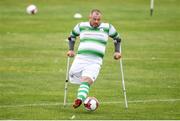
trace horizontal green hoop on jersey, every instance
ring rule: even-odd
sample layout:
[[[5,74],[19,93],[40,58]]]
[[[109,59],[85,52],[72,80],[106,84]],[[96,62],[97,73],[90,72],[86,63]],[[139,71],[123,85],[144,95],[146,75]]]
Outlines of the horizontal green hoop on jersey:
[[[103,40],[99,39],[88,38],[87,38],[80,39],[80,42],[94,42],[105,45],[107,44],[107,42]]]
[[[108,34],[109,32],[109,28],[102,27],[98,28],[95,28],[86,26],[82,26],[81,28],[80,26],[80,32],[85,31],[91,31],[104,32]]]
[[[97,56],[103,58],[104,57],[104,53],[100,53],[99,51],[93,50],[78,50],[78,54],[88,54]]]

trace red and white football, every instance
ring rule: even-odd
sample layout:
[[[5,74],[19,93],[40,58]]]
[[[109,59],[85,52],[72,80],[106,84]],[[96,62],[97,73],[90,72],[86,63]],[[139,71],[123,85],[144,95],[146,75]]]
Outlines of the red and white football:
[[[99,101],[94,97],[87,97],[85,101],[84,102],[85,109],[89,111],[94,111],[98,108],[99,104]]]

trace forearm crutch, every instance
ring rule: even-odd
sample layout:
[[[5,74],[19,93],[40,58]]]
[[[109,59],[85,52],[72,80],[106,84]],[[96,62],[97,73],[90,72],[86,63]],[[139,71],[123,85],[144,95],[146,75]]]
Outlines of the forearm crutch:
[[[69,74],[69,69],[70,61],[70,57],[67,58],[67,62],[66,75],[65,85],[64,92],[64,106],[66,106],[67,100],[67,94],[68,88]]]
[[[123,93],[124,97],[125,107],[128,108],[128,102],[126,94],[126,90],[125,85],[124,76],[123,69],[122,58],[120,58],[120,68],[122,76],[122,85]],[[121,44],[120,46],[120,52],[122,55]]]

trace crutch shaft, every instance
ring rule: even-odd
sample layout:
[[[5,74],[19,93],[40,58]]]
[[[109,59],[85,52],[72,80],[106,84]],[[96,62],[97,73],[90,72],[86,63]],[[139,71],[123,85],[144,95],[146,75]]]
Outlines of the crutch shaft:
[[[64,92],[64,106],[66,106],[67,100],[67,94],[68,88],[69,74],[69,69],[70,61],[70,57],[68,57],[67,62],[66,74],[66,78]]]
[[[124,97],[125,107],[128,108],[128,103],[126,93],[125,83],[124,78],[123,66],[122,61],[122,57],[120,60],[120,67],[121,71],[122,83],[123,93]],[[120,44],[120,51],[122,54],[121,46]]]

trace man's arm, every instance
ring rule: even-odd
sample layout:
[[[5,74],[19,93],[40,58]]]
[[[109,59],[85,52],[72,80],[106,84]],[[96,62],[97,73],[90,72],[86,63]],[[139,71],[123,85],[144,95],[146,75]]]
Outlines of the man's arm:
[[[114,41],[115,52],[114,55],[114,59],[117,60],[121,58],[121,54],[120,49],[121,39],[119,38],[115,38]]]
[[[118,36],[118,38],[115,38],[114,41],[115,52],[120,52],[120,46],[121,40]]]
[[[71,36],[69,38],[68,36],[69,44],[69,50],[70,50],[74,51],[75,39],[77,39]]]
[[[68,36],[69,44],[69,51],[67,52],[67,56],[72,57],[75,55],[74,51],[75,39],[75,37],[74,39],[71,35],[69,38]]]
[[[69,37],[68,36],[69,44],[69,51],[67,52],[67,56],[72,57],[75,55],[74,48],[76,37],[79,36],[80,32],[79,24],[77,24],[72,31]]]
[[[115,59],[117,60],[121,58],[120,48],[121,38],[120,39],[119,35],[114,27],[110,24],[109,29],[109,35],[114,41],[114,45],[115,49],[114,58]]]

